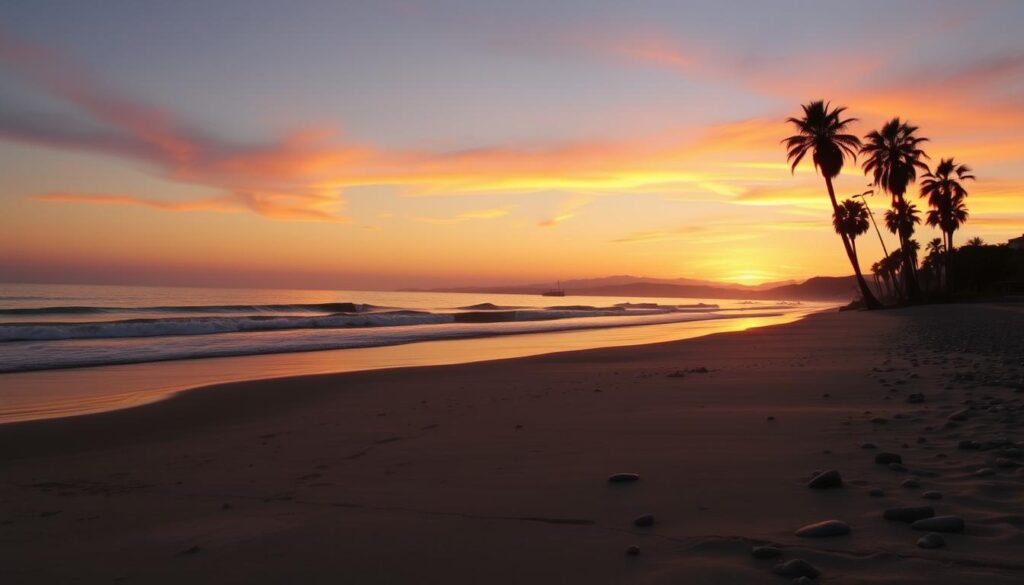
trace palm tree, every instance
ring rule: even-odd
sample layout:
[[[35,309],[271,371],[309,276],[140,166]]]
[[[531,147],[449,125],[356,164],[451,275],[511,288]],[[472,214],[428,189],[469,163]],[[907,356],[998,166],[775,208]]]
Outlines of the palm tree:
[[[783,141],[787,149],[787,159],[792,165],[791,169],[794,173],[797,166],[809,152],[815,167],[823,175],[834,215],[838,214],[838,206],[832,181],[841,171],[847,156],[855,160],[860,141],[855,135],[847,133],[848,126],[857,120],[853,118],[844,119],[841,117],[846,108],[842,107],[830,108],[830,104],[818,100],[802,106],[803,118],[788,118],[787,122],[796,127],[797,133]],[[874,309],[883,307],[870,291],[860,271],[854,250],[846,235],[841,233],[840,237],[849,260],[857,276],[858,285],[867,308]]]
[[[910,183],[915,182],[918,168],[928,172],[928,167],[920,159],[928,157],[919,146],[928,139],[916,135],[918,128],[893,117],[880,131],[873,131],[865,136],[865,142],[860,151],[865,157],[862,167],[865,173],[871,175],[874,184],[880,187],[891,195],[893,208],[904,201],[904,195]],[[911,300],[918,300],[921,295],[913,270],[903,270],[907,293]],[[900,231],[900,241],[906,264],[910,265],[910,253],[907,242],[908,236]],[[912,224],[909,233],[914,233]]]
[[[851,247],[856,259],[856,251],[855,240],[857,236],[866,233],[869,227],[868,220],[868,215],[863,203],[850,199],[845,199],[836,210],[833,216],[833,226],[837,234],[844,234],[849,238]],[[855,267],[859,273],[859,265]]]
[[[967,243],[968,246],[977,247],[984,246],[985,244],[984,240],[979,237],[975,237],[968,240]]]
[[[953,249],[953,233],[969,218],[964,199],[969,195],[962,182],[976,179],[967,165],[955,163],[953,158],[942,159],[935,168],[924,175],[919,196],[928,198],[930,208],[926,221],[928,225],[940,228],[945,240],[946,260],[945,280],[948,284],[948,270],[951,259],[950,255]]]
[[[884,222],[888,230],[899,237],[901,244],[900,255],[902,259],[900,266],[904,284],[904,291],[910,300],[914,299],[911,282],[917,283],[912,276],[908,278],[908,274],[913,275],[916,266],[916,262],[910,242],[916,225],[921,221],[917,207],[912,203],[904,201],[897,201],[891,210],[887,210],[884,216]]]
[[[943,238],[933,238],[926,246],[927,255],[922,263],[922,273],[929,273],[929,281],[938,280],[941,284],[943,277],[944,242]]]

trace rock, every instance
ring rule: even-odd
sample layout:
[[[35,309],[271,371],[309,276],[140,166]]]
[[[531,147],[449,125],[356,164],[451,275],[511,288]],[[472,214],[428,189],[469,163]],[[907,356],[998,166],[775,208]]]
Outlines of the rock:
[[[902,459],[901,455],[893,453],[887,452],[880,452],[875,457],[875,463],[883,465],[888,465],[892,463],[902,463]]]
[[[778,564],[773,568],[773,572],[778,575],[797,578],[800,577],[806,577],[810,579],[816,579],[821,573],[818,569],[803,559],[792,559],[786,562]]]
[[[1017,464],[1014,460],[1007,458],[1002,457],[998,457],[995,461],[996,466],[1003,468],[1015,467]]]
[[[774,421],[776,420],[774,416],[768,416],[767,418],[766,416],[766,421]]]
[[[884,513],[884,519],[892,521],[907,522],[909,523],[928,518],[933,518],[935,513],[933,508],[929,506],[919,506],[917,507],[900,507],[887,509]]]
[[[791,583],[795,585],[808,585],[813,583],[814,581],[810,578],[806,576],[801,576],[796,578],[792,579]]]
[[[967,420],[970,408],[964,408],[954,412],[947,417],[948,420],[953,421],[962,421]]]
[[[901,483],[901,486],[905,488],[911,488],[911,489],[920,487],[920,481],[914,478],[908,478]]]
[[[836,470],[827,470],[817,475],[807,483],[807,487],[814,489],[824,489],[841,487],[843,483],[840,473]]]
[[[916,530],[923,530],[927,531],[948,533],[955,532],[963,532],[965,524],[963,519],[957,516],[938,516],[919,520],[912,523],[911,527]]]
[[[655,522],[655,517],[651,514],[644,514],[634,519],[634,525],[640,527],[647,527],[652,526]]]
[[[827,520],[804,526],[795,532],[797,536],[807,538],[818,538],[845,535],[850,533],[850,526],[844,522],[837,520]]]
[[[995,474],[995,470],[991,468],[981,468],[976,471],[974,475],[980,477],[990,476]]]
[[[867,442],[861,445],[862,450],[863,449],[875,449],[878,447],[875,443]]]
[[[630,556],[636,556],[640,554],[640,547],[636,545],[632,545],[626,548],[626,554]]]
[[[897,462],[893,462],[888,464],[888,468],[893,471],[906,471],[907,467],[902,464]]]
[[[608,482],[613,483],[625,483],[638,481],[641,477],[635,473],[617,473],[608,477]]]
[[[929,533],[917,540],[917,546],[927,549],[934,549],[943,547],[945,544],[945,539],[941,534],[935,533]]]
[[[906,402],[913,404],[917,404],[925,402],[925,398],[923,393],[912,393],[906,397]]]
[[[929,490],[922,493],[922,497],[926,499],[932,499],[934,500],[941,499],[943,496],[941,492],[933,490]]]
[[[974,441],[970,440],[961,440],[958,444],[958,449],[965,450],[974,450],[979,448],[980,444]]]
[[[768,545],[761,546],[755,546],[751,549],[751,553],[754,558],[763,559],[776,558],[782,555],[781,549]]]
[[[868,494],[872,497],[884,497],[885,493],[883,489],[879,488],[874,488],[870,490],[869,490]]]

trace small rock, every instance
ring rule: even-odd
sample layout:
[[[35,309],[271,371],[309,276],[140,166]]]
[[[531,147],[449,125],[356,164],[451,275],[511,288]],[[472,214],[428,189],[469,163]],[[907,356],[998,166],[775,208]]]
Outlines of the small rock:
[[[640,554],[640,547],[636,545],[632,545],[626,548],[626,554],[630,556],[636,556]]]
[[[974,475],[980,477],[990,476],[995,474],[995,470],[991,468],[981,468],[976,471]]]
[[[779,575],[790,577],[805,577],[812,579],[817,578],[821,573],[818,569],[803,559],[792,559],[786,562],[778,564],[773,568],[773,572]]]
[[[908,478],[901,483],[902,487],[911,489],[920,487],[920,481],[914,478]]]
[[[887,452],[880,452],[875,457],[875,463],[883,465],[888,465],[892,463],[902,463],[902,459],[901,455],[893,453]]]
[[[929,490],[922,493],[922,497],[926,499],[932,499],[934,500],[941,499],[943,496],[941,492],[933,490]]]
[[[828,520],[804,526],[795,532],[797,536],[807,538],[816,538],[838,536],[850,533],[850,526],[844,522],[837,520]]]
[[[917,540],[917,546],[927,549],[934,549],[943,547],[945,544],[945,539],[941,534],[935,533],[929,533]]]
[[[913,393],[907,396],[906,402],[913,404],[917,404],[925,402],[925,398],[923,393]]]
[[[951,421],[962,421],[967,420],[970,409],[969,408],[966,408],[955,411],[946,418]]]
[[[958,449],[965,450],[974,450],[979,448],[980,444],[972,440],[961,440],[958,444]]]
[[[782,552],[780,548],[768,545],[764,545],[762,546],[755,546],[751,549],[751,553],[754,558],[762,559],[775,558],[781,556]]]
[[[635,473],[617,473],[608,477],[608,482],[613,483],[625,483],[638,481],[641,477]]]
[[[884,519],[892,521],[907,522],[909,523],[928,518],[933,518],[935,513],[933,508],[929,506],[918,506],[916,507],[900,507],[887,509],[884,513]]]
[[[842,487],[843,483],[840,473],[836,470],[827,470],[817,475],[807,483],[807,487],[814,489],[824,489]]]
[[[928,518],[916,521],[911,524],[911,527],[916,530],[923,530],[927,531],[948,533],[953,532],[963,532],[965,524],[963,519],[957,516],[935,516],[937,517]]]
[[[774,421],[776,420],[774,416],[768,416],[766,419],[766,421]]]
[[[875,443],[867,442],[861,445],[862,450],[863,449],[875,449],[878,447]]]
[[[647,527],[652,526],[655,522],[655,517],[651,514],[644,514],[634,519],[634,525],[640,527]]]
[[[905,471],[908,469],[903,464],[895,462],[888,464],[888,468],[893,471]]]

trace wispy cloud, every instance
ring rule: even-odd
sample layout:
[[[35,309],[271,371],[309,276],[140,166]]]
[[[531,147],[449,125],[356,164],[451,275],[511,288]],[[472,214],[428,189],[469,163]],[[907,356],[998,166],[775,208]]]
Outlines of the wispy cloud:
[[[475,220],[485,220],[496,219],[507,216],[514,208],[515,206],[510,205],[501,207],[485,209],[474,210],[462,212],[450,217],[416,217],[415,220],[420,222],[436,224],[455,224]]]

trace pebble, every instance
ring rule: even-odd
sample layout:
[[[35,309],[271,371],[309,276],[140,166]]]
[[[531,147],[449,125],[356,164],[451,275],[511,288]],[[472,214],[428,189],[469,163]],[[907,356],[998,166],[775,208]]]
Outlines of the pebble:
[[[916,478],[910,478],[905,480],[901,483],[902,487],[907,488],[920,488],[920,483]]]
[[[925,402],[925,398],[923,393],[913,393],[907,396],[906,402],[913,404],[917,404]]]
[[[991,468],[981,468],[976,471],[974,475],[980,477],[990,476],[995,474],[995,470]]]
[[[931,491],[926,491],[922,493],[922,497],[926,499],[942,499],[943,496],[941,492],[933,490],[929,490]]]
[[[875,457],[875,461],[877,464],[888,465],[892,463],[902,463],[902,457],[898,454],[887,452],[880,452]]]
[[[843,483],[840,473],[836,470],[827,470],[817,475],[807,483],[807,487],[814,489],[824,489],[841,487]]]
[[[837,520],[827,520],[804,526],[795,532],[797,536],[807,538],[818,538],[845,535],[850,533],[850,526],[844,522]]]
[[[925,519],[934,517],[935,512],[933,508],[929,506],[919,506],[915,507],[900,507],[887,509],[884,513],[885,520],[904,522],[914,522]]]
[[[635,473],[617,473],[608,477],[608,482],[615,483],[621,483],[634,482],[640,479],[639,475]]]
[[[945,544],[945,539],[941,534],[935,533],[929,533],[917,540],[917,546],[927,549],[934,549],[943,547]]]
[[[958,410],[948,416],[948,420],[953,421],[962,421],[967,420],[970,409],[968,408],[964,408],[959,410]]]
[[[626,550],[626,554],[630,556],[636,556],[640,554],[640,547],[636,545],[630,545]]]
[[[634,525],[640,527],[647,527],[652,526],[655,522],[655,517],[651,514],[644,514],[634,519]]]
[[[787,562],[778,564],[773,568],[773,572],[779,575],[798,578],[799,577],[806,577],[810,579],[816,579],[821,573],[819,570],[808,562],[802,559],[792,559]]]
[[[916,521],[911,524],[911,527],[916,530],[924,530],[934,532],[963,532],[965,523],[963,519],[957,516],[937,516]]]
[[[760,559],[776,558],[782,555],[781,549],[768,545],[761,546],[755,546],[750,550],[753,557]]]

